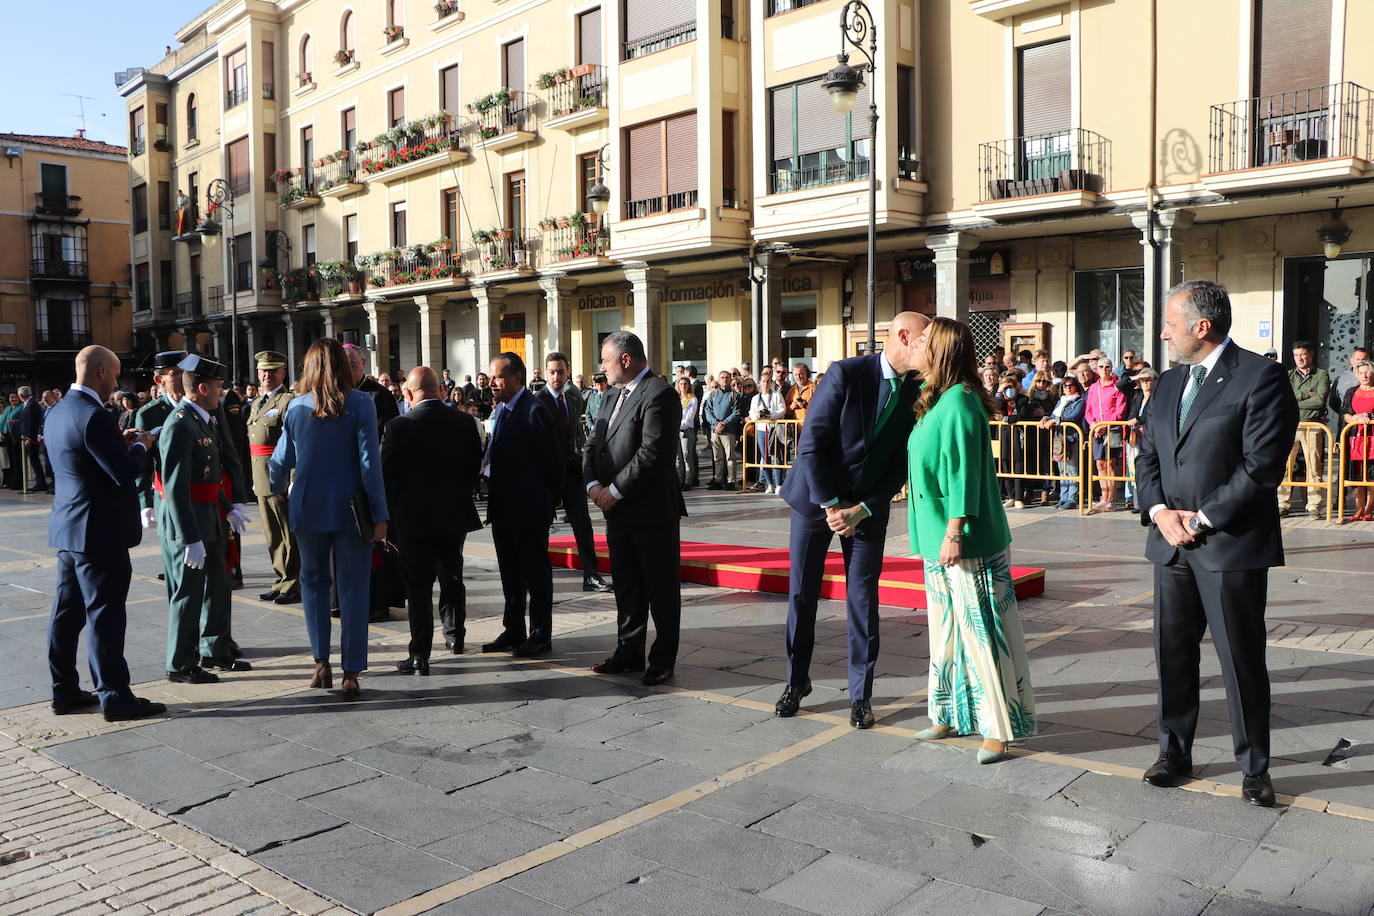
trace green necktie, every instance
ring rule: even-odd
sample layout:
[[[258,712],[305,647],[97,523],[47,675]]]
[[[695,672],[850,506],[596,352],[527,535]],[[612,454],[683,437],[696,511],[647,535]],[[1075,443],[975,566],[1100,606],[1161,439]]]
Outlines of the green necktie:
[[[874,437],[881,433],[890,416],[894,413],[899,399],[899,390],[902,380],[898,377],[893,377],[886,380],[890,385],[890,392],[885,404],[875,426]]]
[[[1191,388],[1186,392],[1181,402],[1178,425],[1178,431],[1181,433],[1192,404],[1200,393],[1207,374],[1206,367],[1199,365],[1190,370],[1193,383]]]

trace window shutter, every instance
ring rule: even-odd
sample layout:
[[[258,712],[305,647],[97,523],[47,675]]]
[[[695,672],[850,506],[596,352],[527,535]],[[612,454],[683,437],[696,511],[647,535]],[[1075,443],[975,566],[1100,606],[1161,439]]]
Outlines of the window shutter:
[[[393,126],[404,122],[405,118],[405,89],[402,87],[394,89],[389,93],[390,121]]]
[[[846,118],[835,111],[826,90],[822,87],[819,78],[797,84],[796,134],[798,155],[802,155],[846,148],[847,142]],[[868,88],[866,84],[861,91],[853,109],[853,118],[855,125],[855,137],[859,138],[858,127],[860,120],[867,126]]]
[[[727,110],[723,112],[722,125],[722,180],[727,205],[737,206],[740,197],[736,174],[736,137],[737,112]]]
[[[1019,70],[1020,95],[1019,102],[1020,136],[1029,136],[1065,132],[1072,128],[1071,75],[1070,40],[1061,40],[1037,46],[1025,48],[1020,51]]]
[[[505,87],[514,91],[524,92],[526,88],[525,69],[524,39],[518,39],[504,45]]]
[[[635,200],[658,197],[663,194],[664,177],[663,170],[663,122],[653,122],[628,129],[629,166],[628,171],[628,199]]]
[[[624,0],[625,43],[632,43],[695,21],[695,4],[682,2],[678,0]]]
[[[794,125],[793,112],[794,86],[787,86],[770,90],[770,113],[772,120],[770,163],[785,159],[790,160],[793,154]]]
[[[600,7],[580,14],[578,18],[579,31],[580,63],[600,65],[603,63],[602,43],[602,17]]]
[[[455,64],[446,68],[441,71],[441,108],[446,112],[453,114],[460,112],[459,87],[458,79],[459,75],[458,65]]]
[[[1327,85],[1330,81],[1330,49],[1332,0],[1255,0],[1255,15],[1257,95],[1264,96],[1310,89]],[[1313,107],[1324,107],[1326,102],[1313,93]]]
[[[670,195],[697,190],[698,186],[697,124],[696,111],[665,120],[665,146],[667,165],[666,193]]]
[[[872,97],[872,87],[867,81],[858,93],[855,104],[849,116],[851,123],[851,136],[854,141],[869,138],[871,125],[870,114],[870,109]],[[823,93],[826,97],[827,106],[831,117],[836,117],[837,114],[829,103],[828,93]]]

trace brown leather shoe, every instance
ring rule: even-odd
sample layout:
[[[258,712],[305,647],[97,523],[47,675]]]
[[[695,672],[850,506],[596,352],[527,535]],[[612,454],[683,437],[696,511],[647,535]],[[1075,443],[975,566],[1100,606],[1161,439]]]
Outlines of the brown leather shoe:
[[[326,659],[315,659],[315,672],[308,686],[315,689],[322,688],[331,688],[333,683],[330,662]]]
[[[345,671],[341,680],[341,689],[342,695],[345,700],[353,700],[358,698],[361,692],[357,672],[351,672]]]

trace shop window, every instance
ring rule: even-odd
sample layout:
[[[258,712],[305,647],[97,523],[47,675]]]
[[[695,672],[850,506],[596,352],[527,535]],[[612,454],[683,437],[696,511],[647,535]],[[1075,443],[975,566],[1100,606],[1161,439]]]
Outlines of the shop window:
[[[1139,267],[1118,270],[1082,271],[1075,273],[1075,305],[1078,329],[1078,353],[1100,348],[1115,360],[1126,348],[1141,352],[1144,344],[1144,272]]]

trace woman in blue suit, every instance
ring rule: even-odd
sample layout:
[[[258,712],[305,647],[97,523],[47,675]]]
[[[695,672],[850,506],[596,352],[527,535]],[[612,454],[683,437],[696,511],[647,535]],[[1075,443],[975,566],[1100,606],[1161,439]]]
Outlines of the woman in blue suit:
[[[349,700],[359,695],[358,675],[366,666],[368,610],[372,547],[359,533],[353,509],[354,495],[364,491],[373,524],[370,542],[385,539],[388,515],[379,452],[377,413],[371,398],[353,388],[351,370],[342,346],[335,339],[325,338],[314,341],[305,354],[300,384],[302,393],[289,404],[283,424],[283,433],[269,462],[271,489],[280,498],[289,498],[289,520],[300,548],[303,606],[316,669],[309,687],[331,687],[331,583],[337,586],[340,610],[342,693]]]

